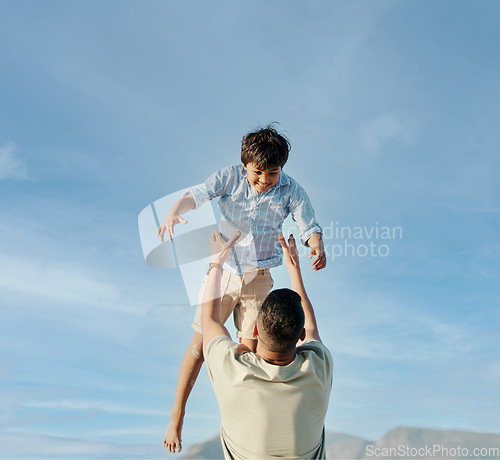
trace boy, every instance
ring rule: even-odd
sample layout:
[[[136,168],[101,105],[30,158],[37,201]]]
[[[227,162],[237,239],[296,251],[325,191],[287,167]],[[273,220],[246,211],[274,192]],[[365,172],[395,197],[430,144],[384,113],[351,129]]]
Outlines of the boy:
[[[221,294],[222,304],[221,322],[224,323],[234,309],[234,320],[239,341],[255,352],[256,344],[253,332],[259,309],[272,288],[273,282],[269,269],[282,264],[282,249],[278,239],[283,222],[290,212],[298,226],[303,244],[311,248],[309,259],[316,255],[311,268],[316,271],[326,267],[326,261],[320,227],[315,220],[314,211],[307,195],[297,182],[281,171],[288,158],[290,143],[270,125],[262,129],[245,135],[242,141],[241,160],[243,167],[236,165],[218,171],[201,184],[190,188],[172,207],[158,231],[158,236],[163,240],[165,231],[171,243],[174,232],[174,226],[180,223],[186,224],[183,214],[218,196],[220,200],[218,204],[222,215],[221,232],[229,237],[237,230],[243,234],[222,268]],[[181,451],[181,433],[187,400],[203,363],[201,324],[201,307],[206,275],[200,293],[200,300],[192,327],[196,331],[181,363],[171,417],[164,439],[164,447],[173,454]]]

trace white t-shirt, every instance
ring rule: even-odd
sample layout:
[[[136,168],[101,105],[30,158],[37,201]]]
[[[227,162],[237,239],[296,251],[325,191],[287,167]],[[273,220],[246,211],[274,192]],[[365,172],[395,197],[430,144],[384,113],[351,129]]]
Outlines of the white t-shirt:
[[[310,341],[297,348],[297,354],[293,362],[286,366],[272,365],[253,352],[238,354],[238,345],[226,336],[217,336],[209,343],[205,359],[210,378],[218,401],[222,419],[221,436],[226,458],[242,459],[283,457],[288,458],[325,458],[324,439],[324,420],[326,415],[333,377],[333,362],[330,352],[320,341]]]

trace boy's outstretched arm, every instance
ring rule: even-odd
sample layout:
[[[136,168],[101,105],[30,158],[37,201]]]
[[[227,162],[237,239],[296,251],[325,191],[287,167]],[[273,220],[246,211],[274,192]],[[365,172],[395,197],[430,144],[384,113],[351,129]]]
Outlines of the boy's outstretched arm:
[[[315,271],[322,269],[326,266],[326,256],[325,252],[321,233],[315,233],[307,240],[307,244],[311,249],[309,256],[310,260],[315,254],[316,256],[312,264],[312,269]]]
[[[221,288],[221,278],[223,270],[223,264],[226,261],[233,246],[242,233],[238,231],[226,244],[222,239],[222,235],[217,231],[213,231],[210,240],[210,259],[211,261],[203,297],[201,316],[201,324],[203,340],[203,353],[206,354],[206,348],[212,339],[220,335],[231,336],[221,322],[221,300],[220,296]]]
[[[167,232],[168,239],[171,243],[174,233],[174,226],[179,223],[186,224],[189,222],[180,215],[183,214],[195,208],[195,201],[193,195],[190,193],[188,193],[182,197],[178,200],[174,204],[168,213],[165,219],[158,230],[157,237],[163,241],[165,232]]]
[[[281,233],[278,238],[283,249],[284,261],[290,277],[291,285],[291,289],[300,295],[305,317],[305,325],[304,325],[306,334],[304,340],[313,339],[321,342],[314,312],[312,305],[307,295],[300,270],[299,257],[294,237],[291,234],[287,243]]]

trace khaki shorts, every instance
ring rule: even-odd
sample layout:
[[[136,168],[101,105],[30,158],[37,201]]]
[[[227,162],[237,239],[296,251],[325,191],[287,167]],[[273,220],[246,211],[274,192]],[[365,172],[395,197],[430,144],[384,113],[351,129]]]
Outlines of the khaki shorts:
[[[236,275],[224,270],[221,279],[221,321],[223,325],[234,310],[234,323],[237,330],[237,337],[244,339],[254,339],[253,334],[253,329],[256,322],[258,313],[262,304],[273,287],[273,280],[269,270],[255,267],[248,267],[242,276]],[[192,327],[196,332],[202,333],[201,326],[201,311],[204,291],[207,279],[207,275],[204,276],[198,299],[198,303]]]

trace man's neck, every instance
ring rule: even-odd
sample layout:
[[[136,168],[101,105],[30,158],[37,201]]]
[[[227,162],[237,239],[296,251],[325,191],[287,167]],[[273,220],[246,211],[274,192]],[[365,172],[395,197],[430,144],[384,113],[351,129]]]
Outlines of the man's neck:
[[[285,366],[293,362],[295,358],[296,354],[296,349],[295,347],[288,352],[282,353],[275,352],[267,349],[259,340],[257,344],[256,354],[257,354],[268,363],[279,366]]]

